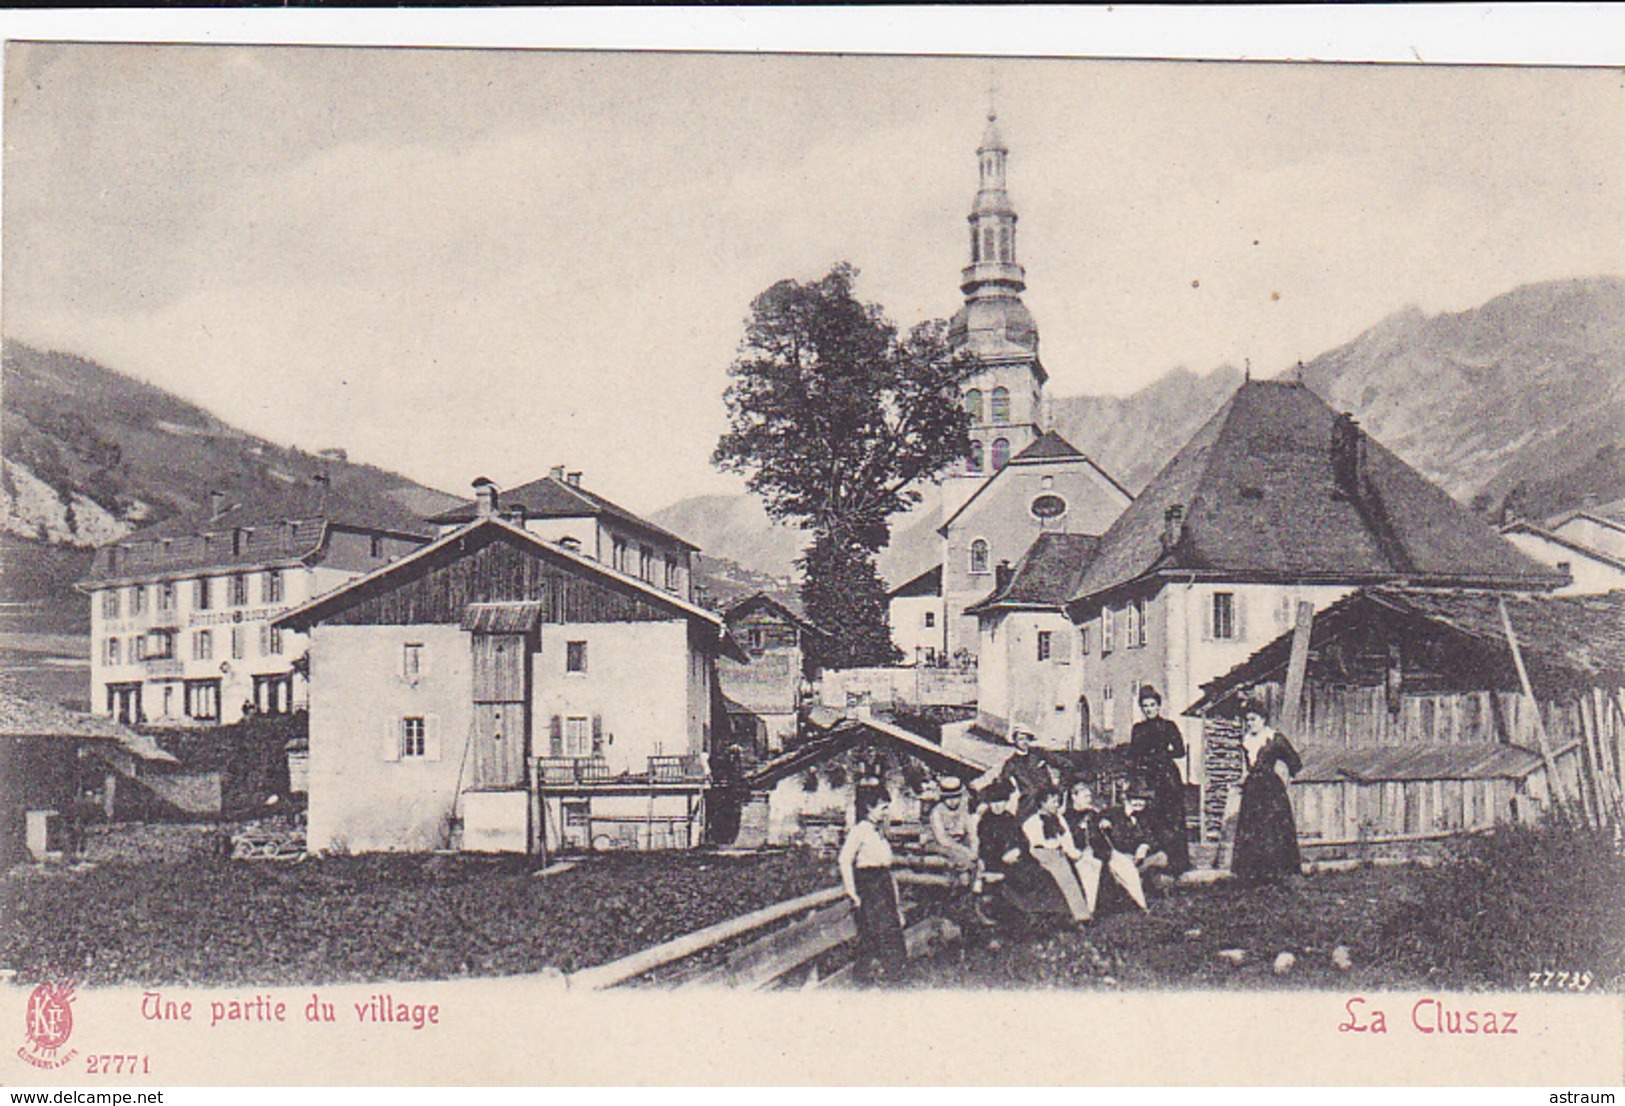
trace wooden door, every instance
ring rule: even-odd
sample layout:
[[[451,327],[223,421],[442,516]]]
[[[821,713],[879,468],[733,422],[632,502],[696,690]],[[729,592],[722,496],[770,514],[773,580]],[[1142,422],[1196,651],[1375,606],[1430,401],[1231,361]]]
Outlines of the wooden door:
[[[529,744],[529,675],[531,651],[527,634],[473,634],[473,728],[468,780],[468,789],[475,790],[521,787],[525,782],[524,766]]]

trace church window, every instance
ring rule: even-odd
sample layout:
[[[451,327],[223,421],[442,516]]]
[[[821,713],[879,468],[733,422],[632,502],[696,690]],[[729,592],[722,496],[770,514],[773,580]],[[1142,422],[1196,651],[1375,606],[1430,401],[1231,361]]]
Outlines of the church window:
[[[983,258],[990,261],[996,257],[995,242],[995,231],[991,225],[983,228]]]
[[[973,424],[983,422],[983,393],[978,389],[971,389],[964,396],[964,407]]]
[[[991,420],[995,423],[1009,423],[1010,414],[1009,391],[1003,387],[997,387],[992,391]]]
[[[982,441],[976,440],[971,442],[971,449],[969,461],[969,471],[975,473],[983,472],[984,462],[984,450]]]
[[[971,574],[985,574],[989,571],[988,567],[990,554],[988,543],[982,539],[977,539],[971,543],[969,570]]]
[[[1007,439],[1000,438],[993,441],[992,452],[992,466],[995,471],[1002,469],[1008,462],[1010,458],[1010,445]]]

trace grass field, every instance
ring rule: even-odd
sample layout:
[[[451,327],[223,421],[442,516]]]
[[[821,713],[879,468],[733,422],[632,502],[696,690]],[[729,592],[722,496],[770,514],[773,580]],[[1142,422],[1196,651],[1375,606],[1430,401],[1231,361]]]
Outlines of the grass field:
[[[804,850],[737,856],[694,854],[605,855],[541,880],[527,858],[386,856],[330,857],[295,863],[230,862],[219,857],[219,828],[170,826],[105,828],[90,842],[95,868],[78,872],[15,868],[0,885],[0,968],[15,969],[21,981],[71,977],[87,984],[281,984],[495,975],[588,967],[752,909],[836,883],[833,862]],[[961,911],[965,943],[916,968],[915,985],[947,987],[1517,989],[1532,970],[1590,971],[1594,989],[1618,988],[1625,965],[1625,863],[1598,837],[1510,832],[1475,841],[1436,869],[1379,867],[1320,874],[1258,889],[1227,883],[1178,887],[1152,902],[1152,914],[1108,913],[1087,929],[988,933],[971,925],[963,905],[921,900],[916,909]],[[1283,951],[1297,961],[1284,975],[1272,969]],[[1338,945],[1348,949],[1348,970],[1332,963]]]

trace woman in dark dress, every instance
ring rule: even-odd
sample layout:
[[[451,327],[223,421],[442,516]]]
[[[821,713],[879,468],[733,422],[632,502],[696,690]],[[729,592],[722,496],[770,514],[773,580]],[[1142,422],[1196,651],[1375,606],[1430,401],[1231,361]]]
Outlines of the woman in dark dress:
[[[1186,748],[1177,724],[1161,716],[1162,698],[1155,688],[1147,684],[1140,691],[1140,707],[1145,718],[1133,726],[1129,748],[1135,774],[1150,797],[1144,820],[1158,847],[1167,857],[1167,873],[1177,876],[1190,868],[1185,811],[1184,786],[1177,762],[1186,755]]]
[[[1242,741],[1245,772],[1231,870],[1237,878],[1252,881],[1302,873],[1294,816],[1285,783],[1277,771],[1277,764],[1283,764],[1295,776],[1302,768],[1300,757],[1288,740],[1267,725],[1264,707],[1251,703],[1245,708]]]
[[[1037,915],[1063,915],[1068,913],[1065,901],[1055,883],[1030,855],[1022,825],[1016,814],[1021,798],[1019,790],[1005,780],[995,780],[982,791],[983,807],[978,816],[977,831],[978,846],[988,901],[985,906],[1010,908],[1025,920]]]

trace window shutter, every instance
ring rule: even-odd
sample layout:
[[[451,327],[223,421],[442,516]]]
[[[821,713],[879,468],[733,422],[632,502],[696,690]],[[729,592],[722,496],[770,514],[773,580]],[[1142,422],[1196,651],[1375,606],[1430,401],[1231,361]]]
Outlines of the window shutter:
[[[560,757],[564,756],[563,737],[563,723],[562,716],[555,714],[550,717],[549,746],[549,755],[553,757]]]
[[[1203,594],[1199,602],[1201,622],[1201,641],[1210,642],[1214,640],[1214,611],[1216,600],[1212,593]]]
[[[603,756],[604,746],[602,715],[595,713],[592,717],[592,754],[595,758]]]
[[[389,718],[384,721],[381,751],[384,761],[394,762],[400,760],[401,744],[401,720],[396,718]]]
[[[1054,659],[1065,664],[1070,661],[1070,654],[1071,634],[1066,632],[1057,632],[1052,636]]]
[[[442,752],[441,731],[439,715],[430,714],[425,717],[424,723],[425,731],[425,760],[433,762],[441,761]]]
[[[1233,604],[1234,616],[1234,631],[1235,639],[1239,642],[1247,642],[1246,593],[1239,588],[1234,594]]]

